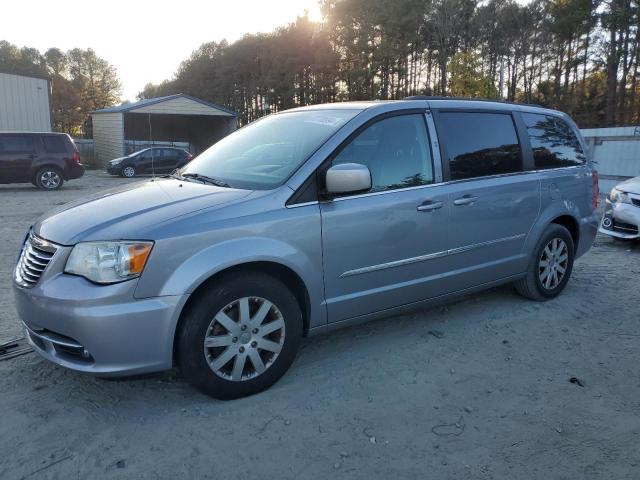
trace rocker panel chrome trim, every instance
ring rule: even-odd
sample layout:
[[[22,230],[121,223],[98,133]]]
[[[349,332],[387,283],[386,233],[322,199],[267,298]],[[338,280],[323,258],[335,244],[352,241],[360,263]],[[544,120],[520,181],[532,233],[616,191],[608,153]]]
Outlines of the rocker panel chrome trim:
[[[438,252],[394,261],[360,268],[347,271],[341,274],[339,278],[363,274],[390,268],[411,264],[466,252],[477,248],[515,240],[523,238],[527,235],[523,233],[511,236],[488,241]]]

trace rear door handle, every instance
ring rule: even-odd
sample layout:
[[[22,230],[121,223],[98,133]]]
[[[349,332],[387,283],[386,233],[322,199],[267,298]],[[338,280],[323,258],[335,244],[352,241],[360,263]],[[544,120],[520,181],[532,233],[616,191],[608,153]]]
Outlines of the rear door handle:
[[[417,211],[423,212],[432,211],[443,207],[443,202],[439,201],[435,201],[427,200],[417,207]]]
[[[477,196],[468,195],[464,195],[464,196],[454,200],[454,205],[459,206],[470,205],[474,203],[478,200]]]

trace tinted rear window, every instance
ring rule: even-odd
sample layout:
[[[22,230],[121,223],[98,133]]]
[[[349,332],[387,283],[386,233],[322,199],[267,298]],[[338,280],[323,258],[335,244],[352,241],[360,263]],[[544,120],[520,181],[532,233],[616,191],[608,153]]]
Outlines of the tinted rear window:
[[[449,162],[450,176],[452,180],[480,177],[522,171],[522,156],[515,127],[511,115],[502,113],[450,112],[442,112],[439,116],[438,131],[446,148]]]
[[[565,167],[579,165],[585,163],[585,156],[576,135],[566,122],[557,117],[539,114],[523,113],[522,117],[526,125],[534,155],[534,161],[536,169],[543,169]]]
[[[48,153],[67,153],[66,145],[62,136],[44,136],[43,141],[45,149]]]
[[[5,153],[34,152],[34,146],[33,137],[24,135],[6,135],[0,136],[0,152]]]
[[[162,152],[162,156],[163,154],[164,158],[177,158],[179,154],[177,150],[173,149],[163,149]]]

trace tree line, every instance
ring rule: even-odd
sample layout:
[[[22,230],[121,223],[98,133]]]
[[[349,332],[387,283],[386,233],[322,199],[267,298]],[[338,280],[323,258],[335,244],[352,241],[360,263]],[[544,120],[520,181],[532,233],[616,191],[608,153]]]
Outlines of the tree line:
[[[566,111],[583,127],[626,125],[640,123],[639,89],[640,47],[638,36],[640,0],[533,0],[525,6],[510,0],[321,0],[322,22],[312,22],[306,15],[270,33],[248,34],[234,42],[206,42],[182,62],[174,77],[157,84],[147,84],[138,97],[147,98],[183,92],[239,111],[243,125],[269,113],[301,105],[350,100],[397,99],[416,94],[488,98],[536,104]],[[0,72],[49,75],[53,84],[52,105],[55,130],[78,133],[88,121],[90,111],[118,103],[121,87],[113,67],[90,49],[63,52],[53,47],[43,54],[34,49],[16,47],[4,41],[0,42]]]
[[[638,73],[640,66],[640,46],[638,42],[639,0],[534,0],[525,6],[510,0],[322,0],[323,21],[315,24],[305,16],[269,34],[246,35],[236,42],[212,42],[203,44],[181,65],[173,78],[156,85],[148,84],[139,96],[144,98],[181,92],[226,105],[240,112],[242,122],[246,123],[268,113],[300,105],[346,100],[397,99],[417,94],[489,98],[537,104],[566,111],[583,127],[624,125],[638,123],[640,112]]]
[[[19,48],[6,41],[0,41],[0,72],[24,75],[41,76],[49,78],[51,83],[51,111],[54,130],[77,136],[90,131],[90,115],[92,111],[115,105],[120,101],[121,85],[114,67],[100,57],[91,49],[84,50],[77,48],[64,52],[57,48],[51,48],[42,54],[37,49],[25,47]]]

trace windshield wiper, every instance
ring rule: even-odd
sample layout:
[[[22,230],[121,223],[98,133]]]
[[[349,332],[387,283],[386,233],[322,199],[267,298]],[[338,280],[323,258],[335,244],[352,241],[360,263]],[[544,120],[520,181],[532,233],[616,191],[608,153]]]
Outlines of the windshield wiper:
[[[199,181],[221,187],[228,188],[232,188],[230,185],[222,180],[213,178],[208,176],[196,173],[187,173],[181,176],[184,178],[192,178]]]
[[[163,176],[164,177],[173,178],[181,180],[183,180],[183,177],[180,172],[179,169],[175,169],[170,173]]]

